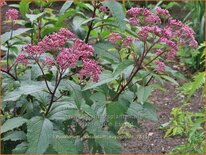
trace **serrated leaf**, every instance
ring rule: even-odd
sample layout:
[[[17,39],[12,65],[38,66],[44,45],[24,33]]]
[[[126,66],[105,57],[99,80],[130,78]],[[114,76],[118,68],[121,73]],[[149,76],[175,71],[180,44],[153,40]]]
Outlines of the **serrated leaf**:
[[[26,138],[26,134],[22,131],[16,131],[9,133],[5,135],[2,139],[3,141],[7,141],[10,140],[10,141],[25,140]]]
[[[113,75],[117,75],[116,76],[121,74],[127,67],[135,63],[134,62],[133,60],[126,60],[120,63],[119,64],[115,70],[114,71]]]
[[[36,116],[29,120],[27,124],[28,126],[28,128],[27,139],[29,143],[28,149],[26,153],[27,154],[43,154],[47,149],[52,139],[53,133],[53,125],[51,121],[47,119],[39,116]]]
[[[76,117],[80,115],[77,108],[75,104],[69,101],[65,102],[55,102],[52,106],[51,110],[48,115],[48,118],[51,120],[57,120],[62,121],[73,118],[74,117]]]
[[[19,144],[15,147],[16,148],[12,150],[12,153],[15,154],[25,154],[25,153],[28,148],[28,144],[29,143],[23,142]]]
[[[97,83],[91,82],[86,85],[83,89],[82,91],[83,91],[97,87],[109,82],[114,80],[118,77],[117,76],[113,76],[112,73],[106,72],[104,72],[100,74],[100,78],[98,82]]]
[[[59,12],[59,16],[60,15],[64,14],[67,9],[72,5],[73,1],[71,0],[67,0],[63,5],[60,10]]]
[[[22,117],[16,117],[9,119],[2,125],[1,132],[2,133],[12,130],[21,126],[28,121],[26,120],[28,119],[26,119]]]
[[[16,89],[11,92],[7,93],[3,98],[3,100],[4,102],[9,101],[15,101],[19,99],[22,95],[26,95],[31,94],[42,91],[43,90],[46,88],[45,84],[41,82],[34,82],[30,84],[29,83],[25,84],[25,83],[20,86],[20,87]]]
[[[77,107],[80,107],[82,102],[83,102],[83,98],[81,92],[81,87],[77,84],[72,81],[68,80],[62,80],[59,86],[60,88],[61,89],[69,91],[68,90],[72,93],[72,95],[74,98],[75,104],[76,102]]]
[[[12,38],[13,38],[22,34],[29,31],[30,30],[32,29],[30,28],[20,28],[18,29],[13,31],[13,33]],[[1,35],[1,44],[4,44],[6,41],[10,40],[11,32],[7,32]]]
[[[76,148],[75,143],[73,138],[70,138],[61,131],[54,131],[53,134],[52,145],[55,150],[60,154],[77,154],[78,152]]]
[[[123,10],[123,6],[122,8],[121,4],[114,0],[109,0],[111,1],[106,1],[102,2],[103,5],[108,7],[111,11],[113,16],[115,19],[115,20],[121,31],[125,31],[126,27],[126,22],[124,21],[125,17],[124,11]]]
[[[147,101],[148,97],[150,96],[152,91],[153,91],[152,88],[153,87],[146,86],[148,87],[140,86],[139,87],[137,92],[138,100],[140,103],[145,103],[143,102]]]
[[[90,134],[94,135],[95,140],[95,144],[96,143],[100,145],[102,149],[105,154],[120,154],[121,152],[121,145],[117,140],[115,135],[108,131],[104,130],[103,131],[99,123],[98,125],[98,122],[93,122],[88,126],[87,130]]]
[[[103,42],[99,42],[93,45],[94,49],[95,49],[94,54],[101,58],[104,58],[111,62],[118,62],[116,63],[120,62],[120,58],[119,54],[116,50],[112,51],[110,51],[110,50],[115,48],[116,46],[115,45],[110,43],[111,42],[101,41]]]
[[[128,115],[131,116],[142,119],[148,119],[154,121],[158,121],[158,119],[156,111],[153,105],[149,104],[150,103],[145,103],[142,105],[138,103],[135,102],[131,104],[127,112]]]

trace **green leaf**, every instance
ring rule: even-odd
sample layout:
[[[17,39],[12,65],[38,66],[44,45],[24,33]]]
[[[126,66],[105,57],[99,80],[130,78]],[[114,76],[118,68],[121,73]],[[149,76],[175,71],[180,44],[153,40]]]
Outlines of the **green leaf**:
[[[161,75],[161,77],[168,81],[169,81],[178,86],[180,85],[176,82],[178,81],[176,81],[172,78],[168,76],[164,75]]]
[[[4,141],[6,141],[10,140],[10,141],[25,140],[26,138],[26,134],[22,131],[13,131],[15,132],[8,133],[8,134],[4,136],[5,137],[1,139]]]
[[[100,58],[104,58],[111,62],[118,62],[116,63],[120,62],[120,58],[119,54],[116,50],[110,51],[110,49],[114,49],[115,47],[115,45],[110,43],[111,42],[101,41],[103,42],[99,42],[93,45],[93,46],[95,50],[94,54],[98,56]]]
[[[100,145],[102,149],[104,154],[120,154],[121,152],[121,145],[117,140],[116,136],[110,132],[105,130],[102,130],[101,126],[98,125],[98,122],[93,122],[88,126],[87,130],[90,134],[94,135],[95,143],[99,144]]]
[[[48,118],[51,120],[57,120],[62,121],[73,118],[74,117],[76,117],[80,115],[77,108],[75,104],[69,101],[65,102],[55,102],[52,106],[51,110],[48,115]]]
[[[43,12],[42,13],[36,14],[26,14],[26,16],[31,22],[32,23],[37,19],[46,13]]]
[[[108,7],[111,11],[114,18],[115,18],[116,22],[119,27],[121,31],[125,31],[126,27],[126,22],[124,21],[125,17],[125,15],[123,9],[123,8],[120,3],[119,3],[114,0],[109,0],[111,1],[106,1],[102,2],[103,5]]]
[[[32,29],[30,28],[20,28],[18,29],[13,31],[13,33],[12,38],[13,38],[22,34],[29,31],[30,30]],[[2,35],[1,36],[1,44],[3,44],[7,41],[10,40],[11,32],[7,32]]]
[[[90,89],[95,88],[104,84],[112,81],[116,79],[117,77],[118,76],[113,76],[112,73],[108,72],[105,72],[104,70],[104,72],[100,74],[100,77],[99,82],[96,83],[92,82],[88,83],[83,89],[83,91]]]
[[[134,48],[134,52],[138,54],[139,55],[141,55],[143,53],[144,49],[144,43],[141,41],[134,41],[133,44]]]
[[[117,121],[118,120],[122,117],[119,116],[121,116],[126,112],[128,108],[127,105],[122,102],[111,102],[113,103],[109,103],[107,107],[107,113],[109,121],[112,125],[116,125],[115,124]],[[118,125],[120,125],[119,123]]]
[[[132,116],[138,118],[144,119],[148,119],[154,121],[158,121],[158,117],[157,116],[156,111],[153,105],[148,103],[147,102],[142,105],[138,103],[135,102],[131,104],[127,112],[129,116]]]
[[[21,2],[19,4],[19,8],[20,12],[23,17],[26,17],[26,13],[28,13],[29,9],[29,4],[33,1],[29,0],[21,0]]]
[[[19,144],[15,147],[16,148],[12,150],[12,153],[15,154],[25,154],[25,153],[28,148],[28,144],[29,143],[23,142]]]
[[[3,100],[4,102],[9,101],[15,101],[19,99],[22,95],[26,95],[31,94],[42,91],[42,90],[46,89],[46,87],[44,83],[40,82],[34,82],[30,84],[28,83],[23,83],[20,87],[16,89],[11,92],[7,93],[3,98]]]
[[[58,19],[56,23],[55,27],[62,27],[63,24],[64,26],[64,21],[69,18],[73,17],[76,13],[76,10],[72,9],[69,10],[62,15],[58,17]]]
[[[73,1],[71,0],[67,0],[63,5],[60,10],[59,12],[59,16],[60,15],[64,14],[67,9],[72,5]]]
[[[129,66],[135,63],[134,62],[133,60],[126,60],[122,62],[121,62],[114,71],[113,75],[119,75]]]
[[[27,120],[27,119],[20,117],[15,117],[10,119],[9,119],[2,125],[1,132],[2,133],[12,130],[21,126],[28,121]]]
[[[52,121],[51,123],[48,119],[38,116],[36,116],[29,120],[27,124],[28,124],[28,128],[27,137],[29,144],[28,150],[27,150],[26,154],[43,154],[47,149],[51,141],[53,134],[53,126]]]
[[[62,80],[59,87],[60,87],[60,89],[69,91],[71,92],[73,97],[74,97],[75,102],[78,108],[79,106],[80,108],[82,101],[83,103],[83,98],[81,92],[81,87],[72,81],[68,80]]]
[[[166,132],[164,136],[164,138],[168,137],[171,133],[174,128],[174,126],[173,126],[169,128]]]
[[[53,131],[53,135],[52,144],[53,148],[60,154],[77,154],[78,152],[76,148],[75,143],[73,138],[68,137],[68,135],[66,135],[61,131]]]
[[[40,103],[44,105],[47,105],[48,104],[50,100],[49,101],[50,97],[50,94],[46,92],[39,92],[35,93],[31,96],[34,96],[36,100]]]
[[[153,87],[146,86],[148,87],[140,86],[139,87],[137,92],[138,100],[139,102],[144,103],[146,100],[147,102],[148,97],[150,96],[152,91],[153,91],[152,88]]]

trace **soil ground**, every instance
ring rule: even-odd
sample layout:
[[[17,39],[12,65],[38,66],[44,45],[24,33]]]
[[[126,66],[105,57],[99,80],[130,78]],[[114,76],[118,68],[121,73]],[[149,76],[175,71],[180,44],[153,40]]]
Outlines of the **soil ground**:
[[[133,128],[129,130],[133,138],[129,139],[121,139],[122,149],[122,153],[125,154],[161,154],[168,153],[174,147],[180,144],[186,143],[186,139],[183,137],[175,137],[163,138],[165,133],[165,131],[159,129],[160,124],[162,124],[168,122],[170,117],[170,113],[173,107],[179,106],[183,103],[181,103],[182,98],[179,96],[178,98],[178,93],[179,93],[176,88],[177,87],[173,85],[169,82],[165,82],[164,88],[168,91],[167,92],[163,92],[158,90],[155,90],[152,95],[151,100],[157,108],[157,112],[159,120],[159,123],[155,123],[150,121],[142,121],[140,122],[142,129],[138,128]],[[201,96],[201,92],[197,92],[193,97],[191,101],[191,105],[189,110],[193,111],[194,112],[200,112],[203,106],[203,102],[200,97]],[[8,8],[9,7],[2,7],[1,18],[3,22],[5,19],[5,12]],[[9,29],[7,25],[1,23],[2,27],[2,28],[1,32],[3,33],[7,31],[9,31]],[[58,10],[60,5],[55,5],[55,9],[56,7]],[[180,85],[184,82],[182,81],[178,81]]]

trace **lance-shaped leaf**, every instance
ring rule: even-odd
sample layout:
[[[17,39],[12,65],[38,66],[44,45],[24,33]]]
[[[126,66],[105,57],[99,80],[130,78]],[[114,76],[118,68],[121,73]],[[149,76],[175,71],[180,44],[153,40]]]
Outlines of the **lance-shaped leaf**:
[[[20,28],[18,29],[13,31],[13,33],[12,38],[13,38],[22,34],[29,31],[30,30],[32,29],[30,28]],[[10,40],[11,32],[7,32],[2,35],[1,36],[1,44],[3,44],[7,41]]]

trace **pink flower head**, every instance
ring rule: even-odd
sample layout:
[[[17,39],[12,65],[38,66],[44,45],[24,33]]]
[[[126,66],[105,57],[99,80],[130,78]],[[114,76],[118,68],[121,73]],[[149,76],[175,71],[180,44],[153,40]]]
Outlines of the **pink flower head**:
[[[102,71],[103,70],[101,66],[99,66],[95,60],[83,59],[83,67],[80,71],[79,73],[79,77],[82,79],[84,77],[92,77],[92,78],[94,82],[98,82],[99,78],[99,75]]]
[[[155,8],[157,15],[161,16],[162,17],[166,18],[170,17],[169,11],[165,9],[162,9],[162,8],[158,6],[158,7]]]
[[[19,11],[15,9],[9,9],[6,13],[6,18],[9,20],[17,20],[18,19]]]
[[[164,72],[166,66],[165,66],[164,62],[158,61],[156,61],[156,66],[157,64],[156,69],[158,72]]]
[[[63,48],[57,56],[56,60],[58,65],[59,65],[62,70],[64,70],[70,67],[75,67],[78,59],[77,54],[76,56],[74,52],[73,54],[73,50],[70,48]]]
[[[191,47],[195,49],[198,47],[198,44],[194,37],[193,37],[190,42],[189,45],[189,47]]]
[[[114,44],[118,43],[118,40],[119,42],[122,38],[120,34],[118,33],[111,33],[109,37],[109,41]]]
[[[60,29],[58,34],[64,36],[68,39],[72,38],[73,36],[74,38],[74,34],[72,32],[65,28],[62,28]]]
[[[45,59],[44,61],[43,59],[43,65],[47,67],[49,69],[51,69],[53,65],[54,67],[55,63],[54,59],[50,58],[52,57],[47,56]]]
[[[170,49],[167,54],[167,59],[169,60],[173,60],[174,59],[177,52],[175,49]]]
[[[133,40],[131,36],[127,36],[123,41],[123,46],[128,47],[126,46],[130,46]]]
[[[24,54],[19,54],[16,58],[16,60],[15,60],[17,64],[21,64],[28,65],[29,63],[29,62],[26,55]]]
[[[90,45],[86,44],[86,43],[79,39],[73,39],[73,44],[72,48],[74,52],[77,56],[78,58],[80,57],[85,58],[83,57],[88,57],[93,56],[94,48]]]
[[[99,8],[100,12],[102,12],[107,13],[108,11],[108,7],[104,6],[100,6]]]
[[[70,31],[64,28],[61,28],[58,33],[54,33],[50,35],[44,37],[43,40],[38,43],[38,45],[42,47],[45,51],[56,51],[60,49],[61,50],[64,46],[68,39],[72,39],[74,38],[74,34]]]
[[[143,8],[143,15],[144,19],[147,23],[148,24],[155,24],[153,23],[160,24],[161,22],[161,21],[159,17],[160,16],[158,16],[155,14],[154,14],[149,10],[145,8]]]
[[[162,54],[164,51],[161,49],[157,49],[155,53],[158,55]]]
[[[139,13],[142,9],[143,8],[139,8],[135,7],[136,8],[132,8],[127,11],[127,14],[133,17],[137,17],[139,14]]]
[[[173,32],[171,28],[169,27],[165,27],[163,31],[163,33],[164,37],[168,38],[168,39],[172,37],[173,36]]]
[[[4,0],[1,2],[0,3],[0,7],[7,5],[6,1]]]
[[[67,40],[67,38],[63,35],[59,35],[58,33],[54,33],[54,34],[44,37],[42,41],[37,44],[42,47],[44,50],[49,51],[57,51],[59,49],[63,48]]]
[[[34,58],[38,56],[39,56],[44,53],[43,48],[42,50],[41,46],[29,44],[28,45],[22,48],[22,52],[23,52],[27,53],[29,57],[33,57]]]
[[[144,40],[146,40],[148,36],[149,33],[155,34],[157,36],[161,36],[162,32],[162,29],[160,27],[156,26],[146,26],[142,27],[142,28],[138,33],[139,36]]]
[[[134,26],[137,26],[139,23],[137,18],[135,17],[131,17],[133,18],[129,18],[129,23]]]
[[[168,25],[174,27],[172,28],[178,29],[182,27],[183,25],[184,24],[180,21],[172,18],[169,18],[168,23]]]

